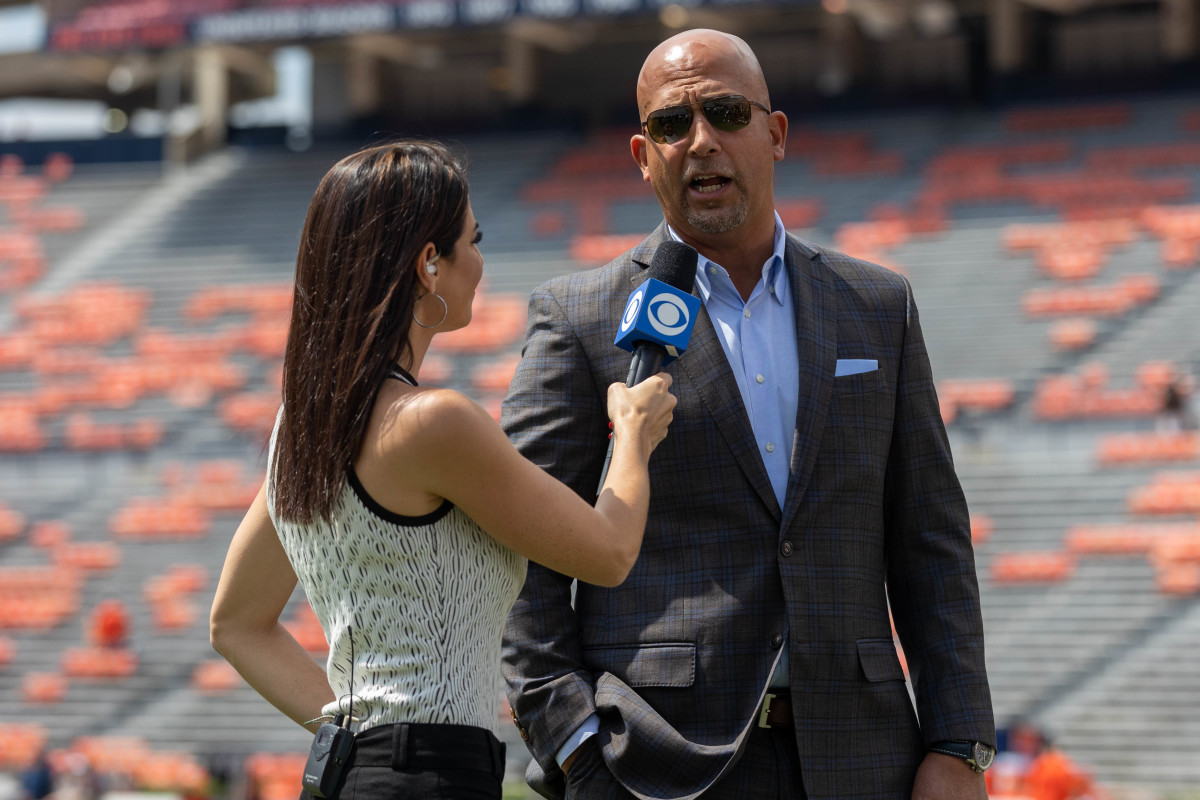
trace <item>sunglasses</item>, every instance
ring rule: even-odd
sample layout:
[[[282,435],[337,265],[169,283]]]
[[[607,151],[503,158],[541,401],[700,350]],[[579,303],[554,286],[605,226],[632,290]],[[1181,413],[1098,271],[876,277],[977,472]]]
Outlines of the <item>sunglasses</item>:
[[[670,144],[680,141],[689,131],[694,118],[692,107],[699,106],[707,121],[717,130],[731,132],[742,130],[750,123],[754,106],[771,114],[769,107],[739,95],[730,95],[709,99],[686,105],[668,107],[651,112],[641,124],[651,139],[659,144]]]

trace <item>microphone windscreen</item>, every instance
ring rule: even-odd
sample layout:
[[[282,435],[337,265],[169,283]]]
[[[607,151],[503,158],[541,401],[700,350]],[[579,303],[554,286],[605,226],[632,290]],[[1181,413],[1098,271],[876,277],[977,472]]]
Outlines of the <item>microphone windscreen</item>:
[[[655,252],[648,270],[648,277],[657,279],[689,295],[693,290],[698,259],[698,251],[686,244],[669,239],[661,244]]]

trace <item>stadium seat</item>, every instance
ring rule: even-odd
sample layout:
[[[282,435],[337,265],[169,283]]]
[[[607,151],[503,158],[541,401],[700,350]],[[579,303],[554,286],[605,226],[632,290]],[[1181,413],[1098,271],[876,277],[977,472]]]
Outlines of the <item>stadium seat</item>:
[[[473,387],[483,392],[500,393],[507,393],[510,384],[520,358],[520,354],[509,354],[495,359],[476,367],[471,376],[471,382]]]
[[[243,680],[234,668],[225,659],[215,659],[202,662],[198,664],[192,674],[191,682],[193,687],[202,693],[211,695],[226,693],[244,684]]]
[[[1200,458],[1200,434],[1193,432],[1151,433],[1109,435],[1100,439],[1097,446],[1097,462],[1104,466],[1151,463],[1169,461],[1193,461]]]
[[[1076,565],[1074,557],[1068,553],[1043,552],[1029,553],[1010,553],[998,553],[993,559],[990,566],[990,577],[993,582],[999,584],[1050,583],[1065,581],[1074,573]]]
[[[26,674],[22,680],[21,687],[22,698],[26,703],[35,704],[52,704],[61,702],[67,694],[68,684],[66,677],[58,673],[31,672]]]
[[[17,653],[17,645],[12,639],[4,637],[0,637],[0,668],[4,668],[11,664]]]
[[[19,537],[25,528],[25,518],[20,514],[0,502],[0,543],[13,540]]]
[[[970,514],[970,523],[971,539],[974,546],[987,542],[992,536],[994,529],[994,522],[992,518],[986,515],[974,514]]]
[[[605,263],[638,245],[645,238],[645,234],[627,234],[623,235],[583,235],[574,237],[570,249],[570,255],[573,260],[585,265],[596,265]]]
[[[130,650],[111,648],[81,647],[73,647],[64,649],[60,661],[63,674],[69,677],[113,679],[125,679],[136,672],[139,660],[137,654]]]
[[[1158,515],[1191,514],[1200,513],[1200,472],[1162,472],[1156,474],[1150,484],[1136,488],[1129,493],[1127,500],[1127,506],[1130,512],[1135,514]]]
[[[1088,348],[1095,342],[1097,334],[1097,324],[1091,319],[1073,319],[1061,320],[1052,324],[1049,330],[1049,339],[1054,349],[1061,351],[1076,351]]]

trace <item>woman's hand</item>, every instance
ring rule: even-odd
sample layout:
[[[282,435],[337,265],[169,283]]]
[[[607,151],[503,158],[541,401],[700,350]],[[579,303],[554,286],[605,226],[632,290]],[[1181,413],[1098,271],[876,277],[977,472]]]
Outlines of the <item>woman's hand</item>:
[[[612,383],[608,390],[608,411],[616,436],[640,436],[647,449],[646,458],[665,437],[678,399],[668,391],[674,380],[670,374],[661,372],[633,387],[627,387],[621,383]]]

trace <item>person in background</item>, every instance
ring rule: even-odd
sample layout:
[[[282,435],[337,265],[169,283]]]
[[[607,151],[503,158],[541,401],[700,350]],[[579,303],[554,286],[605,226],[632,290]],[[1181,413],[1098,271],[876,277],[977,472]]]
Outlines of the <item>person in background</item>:
[[[617,382],[605,392],[614,443],[613,468],[594,507],[517,453],[487,411],[457,392],[418,385],[421,366],[434,335],[468,325],[483,262],[464,169],[442,145],[408,140],[367,149],[339,161],[321,181],[310,205],[297,260],[294,304],[284,366],[283,400],[271,441],[265,483],[233,537],[211,611],[211,643],[251,685],[285,714],[312,731],[325,720],[344,720],[355,733],[355,744],[339,789],[340,797],[500,798],[505,750],[494,734],[500,692],[499,653],[502,625],[522,583],[528,558],[595,584],[618,585],[638,555],[648,507],[647,459],[666,433],[675,402],[667,375],[630,389]],[[330,643],[325,670],[315,663],[279,621],[298,579]]]

